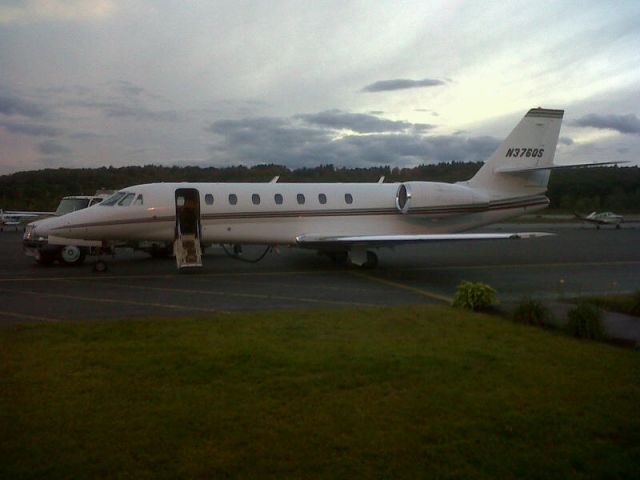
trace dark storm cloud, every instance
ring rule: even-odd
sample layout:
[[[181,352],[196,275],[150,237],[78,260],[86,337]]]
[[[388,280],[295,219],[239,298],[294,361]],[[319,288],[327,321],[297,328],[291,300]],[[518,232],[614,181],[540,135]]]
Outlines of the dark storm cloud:
[[[52,156],[56,156],[67,155],[71,153],[70,149],[54,140],[46,140],[41,142],[36,146],[39,152],[45,155]]]
[[[47,113],[46,109],[36,104],[18,97],[5,95],[0,95],[0,114],[9,115],[19,115],[31,118],[41,118]]]
[[[215,157],[230,163],[274,163],[299,166],[308,164],[312,162],[322,162],[321,157],[317,157],[317,146],[331,143],[330,131],[314,128],[297,127],[285,119],[269,117],[259,117],[240,120],[222,120],[212,123],[208,130],[220,136],[221,142],[210,149]]]
[[[640,120],[635,114],[619,115],[615,115],[589,114],[576,120],[575,125],[583,127],[590,127],[600,129],[611,129],[626,134],[633,134],[640,135]]]
[[[336,137],[333,124],[329,127],[300,124],[298,116],[291,119],[267,117],[236,120],[223,120],[212,123],[208,130],[217,135],[219,141],[209,149],[215,163],[238,164],[278,163],[291,167],[298,167],[329,163],[339,166],[355,166],[378,165],[400,166],[447,161],[474,161],[486,159],[495,149],[499,143],[497,139],[490,137],[475,137],[467,138],[452,135],[430,136],[417,133],[413,127],[401,132],[393,130],[386,133],[378,132],[371,134]]]
[[[415,126],[407,122],[390,120],[367,114],[345,112],[338,110],[330,110],[313,114],[306,114],[298,115],[294,118],[300,119],[308,123],[338,130],[345,129],[360,133],[393,132],[405,131]],[[421,130],[425,130],[432,127],[426,124],[418,124],[417,127]]]
[[[442,85],[446,82],[436,79],[424,79],[420,80],[402,79],[393,79],[391,80],[384,80],[375,82],[366,86],[361,90],[364,92],[375,92],[388,91],[437,86]]]
[[[8,132],[12,133],[38,137],[39,136],[53,137],[58,136],[63,132],[60,129],[44,125],[34,124],[33,125],[14,122],[4,120],[0,120],[0,127],[4,127]]]

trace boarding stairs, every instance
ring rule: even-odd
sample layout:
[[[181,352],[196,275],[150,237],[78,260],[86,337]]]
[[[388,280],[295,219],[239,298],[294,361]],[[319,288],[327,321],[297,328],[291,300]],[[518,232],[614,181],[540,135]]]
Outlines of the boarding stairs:
[[[174,252],[178,269],[197,267],[202,267],[202,252],[200,242],[196,234],[183,234],[178,236],[174,243]]]

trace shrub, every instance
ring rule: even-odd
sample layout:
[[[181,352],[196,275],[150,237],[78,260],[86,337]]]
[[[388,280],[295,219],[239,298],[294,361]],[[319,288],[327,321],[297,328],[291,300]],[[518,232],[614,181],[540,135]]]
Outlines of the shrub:
[[[497,303],[496,292],[493,288],[486,284],[463,281],[458,285],[456,293],[452,302],[452,306],[469,309],[475,311],[485,309],[491,306],[492,304]]]
[[[586,303],[581,303],[567,312],[568,321],[566,327],[569,334],[578,338],[584,338],[596,340],[600,340],[605,338],[602,322],[602,314],[599,308],[593,305]]]
[[[529,298],[524,298],[515,308],[512,313],[512,317],[516,322],[534,325],[545,325],[551,320],[552,316],[551,312],[541,301]]]

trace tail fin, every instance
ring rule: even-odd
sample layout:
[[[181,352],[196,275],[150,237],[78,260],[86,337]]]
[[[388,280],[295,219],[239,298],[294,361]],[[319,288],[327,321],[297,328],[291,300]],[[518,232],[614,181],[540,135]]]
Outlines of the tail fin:
[[[523,196],[540,194],[546,191],[550,173],[549,167],[552,167],[564,111],[538,108],[534,108],[529,111],[505,140],[478,171],[475,176],[468,181],[468,186],[482,190],[493,192],[498,196]]]

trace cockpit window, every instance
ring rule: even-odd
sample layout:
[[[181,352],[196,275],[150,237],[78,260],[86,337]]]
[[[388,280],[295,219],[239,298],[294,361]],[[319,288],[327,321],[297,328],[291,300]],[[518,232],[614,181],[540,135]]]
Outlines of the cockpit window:
[[[126,194],[118,203],[119,206],[129,206],[132,202],[136,194],[132,193],[126,193]]]
[[[136,199],[134,203],[134,205],[143,205],[143,195],[141,194],[139,194]]]
[[[110,197],[103,201],[100,205],[103,206],[112,206],[119,202],[126,194],[127,196],[127,192],[117,192]]]

